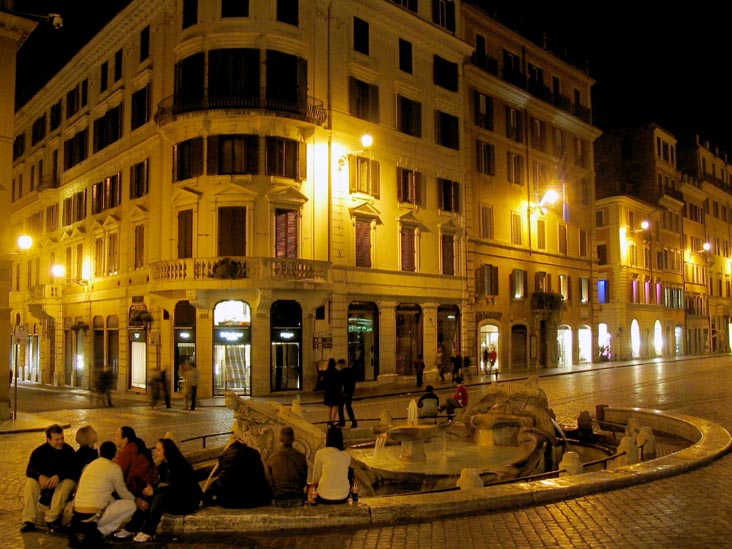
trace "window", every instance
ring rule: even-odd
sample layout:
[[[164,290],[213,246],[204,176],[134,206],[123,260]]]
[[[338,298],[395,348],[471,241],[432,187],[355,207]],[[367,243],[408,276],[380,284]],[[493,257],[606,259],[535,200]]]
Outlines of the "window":
[[[580,257],[587,257],[588,253],[588,232],[584,229],[579,229],[579,253]]]
[[[455,275],[455,236],[452,234],[443,234],[441,237],[441,252],[442,274],[449,275]]]
[[[193,138],[177,144],[174,150],[174,164],[175,168],[174,181],[180,181],[199,176],[203,174],[203,142],[202,138]]]
[[[455,213],[460,213],[460,184],[457,182],[442,178],[438,178],[437,181],[440,201],[439,206],[443,211],[447,211]]]
[[[521,214],[512,211],[511,216],[511,240],[512,244],[517,245],[522,245],[523,227],[523,222]]]
[[[547,139],[546,124],[544,121],[531,117],[531,146],[536,149],[542,151],[546,151],[546,143]]]
[[[494,230],[493,209],[492,205],[482,204],[480,206],[480,238],[490,239],[494,239]]]
[[[179,212],[178,215],[178,258],[189,258],[193,257],[193,209],[187,209]]]
[[[207,141],[207,173],[211,175],[216,174],[258,174],[259,140],[258,135],[250,135],[232,134],[230,135],[218,135],[210,136]]]
[[[35,120],[32,126],[31,133],[31,140],[32,146],[44,139],[46,134],[46,117],[45,113]]]
[[[499,295],[499,288],[498,267],[490,264],[485,264],[476,270],[476,295]]]
[[[121,189],[122,185],[121,178],[121,174],[118,173],[106,178],[102,181],[92,185],[92,214],[97,214],[121,204]]]
[[[134,256],[133,263],[134,269],[141,269],[145,264],[145,230],[144,225],[136,225],[134,228]]]
[[[493,131],[493,102],[492,98],[475,90],[474,95],[474,110],[475,124],[480,127],[487,130]]]
[[[568,251],[568,242],[567,225],[561,224],[558,228],[558,240],[559,252],[562,254],[567,255]]]
[[[511,290],[511,299],[516,300],[523,300],[527,294],[527,275],[526,271],[519,269],[514,269],[511,274],[510,280]]]
[[[571,290],[570,277],[567,275],[559,275],[559,292],[562,296],[562,297],[565,302],[569,302],[571,298]]]
[[[477,139],[476,143],[477,165],[477,172],[488,175],[495,175],[495,149],[494,145]]]
[[[198,23],[198,0],[183,0],[182,27],[184,29],[188,28]]]
[[[298,26],[298,15],[299,9],[298,4],[298,0],[277,0],[277,21],[289,24],[294,26]]]
[[[455,3],[451,0],[432,0],[432,18],[433,22],[451,32],[455,32]]]
[[[380,194],[380,167],[377,161],[362,157],[356,156],[351,156],[349,163],[349,189],[352,194],[358,192],[368,194],[378,198]]]
[[[401,249],[401,263],[402,271],[411,272],[416,272],[416,262],[415,258],[416,254],[416,230],[414,227],[406,226],[402,226],[400,231]]]
[[[22,133],[15,137],[13,144],[13,161],[19,158],[24,155],[25,149],[25,135],[26,134]]]
[[[79,93],[78,86],[67,92],[66,98],[66,119],[70,118],[78,111],[80,107]]]
[[[590,282],[589,278],[585,277],[581,277],[579,280],[580,300],[581,303],[588,303],[590,300]]]
[[[372,225],[370,220],[368,219],[357,218],[355,224],[355,248],[356,256],[355,258],[357,267],[366,267],[370,268],[372,266],[371,259],[371,235]]]
[[[217,256],[246,256],[246,208],[241,206],[218,207],[218,237]]]
[[[73,137],[67,139],[64,143],[64,169],[67,170],[86,159],[88,155],[88,131],[86,128],[76,133]]]
[[[413,170],[397,167],[398,201],[418,205],[424,207],[425,193],[422,187],[423,183],[423,179],[422,174]]]
[[[150,95],[150,84],[138,90],[132,94],[131,101],[131,129],[133,130],[147,123],[150,119],[149,95]]]
[[[123,51],[124,50],[120,49],[115,52],[114,61],[114,82],[118,81],[122,78],[123,68]]]
[[[418,11],[418,0],[391,0],[395,3],[415,13]]]
[[[50,233],[56,231],[58,228],[58,204],[53,204],[47,207],[46,212],[45,221],[46,233]]]
[[[140,62],[144,61],[149,58],[150,54],[150,27],[146,26],[140,33],[139,48],[139,60]]]
[[[375,123],[379,123],[379,103],[378,86],[361,81],[351,76],[349,82],[350,92],[349,96],[350,102],[350,114],[355,117]]]
[[[524,160],[522,156],[512,152],[507,152],[507,177],[509,182],[521,185],[524,185]]]
[[[397,101],[397,113],[398,131],[417,137],[421,137],[421,103],[402,96],[398,96]]]
[[[506,135],[508,138],[521,143],[523,142],[523,116],[520,111],[510,106],[506,106]]]
[[[598,244],[597,247],[598,265],[608,265],[608,252],[606,244]]]
[[[106,275],[105,262],[106,257],[105,254],[104,239],[100,237],[95,239],[94,246],[94,254],[95,263],[94,277],[100,277]]]
[[[413,73],[413,52],[412,43],[408,41],[399,38],[399,69],[404,72],[411,74]]]
[[[63,200],[63,207],[62,216],[64,226],[69,225],[75,222],[85,219],[86,215],[86,206],[87,194],[85,189]]]
[[[535,273],[535,291],[544,293],[551,292],[551,279],[547,272],[540,271]]]
[[[636,304],[640,303],[640,284],[637,276],[633,276],[635,277],[631,280],[630,289],[630,302]]]
[[[548,169],[546,164],[542,162],[536,162],[536,160],[533,164],[534,172],[534,187],[537,189],[544,189],[548,186],[549,178]]]
[[[248,106],[260,106],[260,51],[252,48],[229,48],[209,51],[208,66],[208,90],[210,99],[220,100],[225,104]],[[200,72],[199,79],[203,79],[203,66],[194,68],[191,75],[192,80]],[[201,84],[197,82],[188,89]]]
[[[437,55],[434,55],[433,60],[433,78],[434,84],[450,91],[454,92],[458,91],[458,65],[443,58]]]
[[[103,92],[107,90],[109,85],[109,63],[106,61],[102,63],[100,70],[100,92]]]
[[[222,0],[221,7],[221,18],[240,17],[249,17],[249,0]]]
[[[288,139],[273,137],[266,137],[266,175],[280,176],[300,180],[305,179],[304,166],[300,166],[300,154],[298,142]]]
[[[601,227],[605,226],[605,211],[603,210],[597,210],[596,213],[596,218],[595,223],[597,227]]]
[[[58,128],[61,124],[62,108],[61,99],[55,104],[51,106],[50,113],[50,121],[49,130],[52,131]]]
[[[357,52],[361,53],[365,55],[369,55],[369,23],[357,17],[353,17],[353,49]]]
[[[121,138],[122,132],[122,105],[110,109],[102,116],[94,121],[94,152],[100,151]]]
[[[275,257],[282,258],[298,258],[298,212],[294,210],[284,209],[276,209],[275,214]]]
[[[435,111],[435,140],[437,144],[453,149],[459,150],[459,125],[457,117],[440,111]]]
[[[536,222],[537,229],[537,233],[536,237],[537,239],[537,248],[541,250],[546,250],[546,223],[544,219],[537,219]]]
[[[604,279],[600,279],[602,280],[598,280],[598,303],[609,303],[609,285],[608,280]]]
[[[111,233],[108,237],[107,256],[106,269],[108,275],[116,275],[119,271],[119,238],[117,233]]]
[[[553,155],[558,158],[563,158],[566,154],[566,142],[564,134],[564,131],[558,128],[553,128]]]
[[[147,195],[149,188],[149,180],[148,159],[130,166],[130,199],[135,199]]]
[[[588,163],[587,152],[587,145],[586,141],[578,137],[574,137],[574,150],[575,156],[574,161],[576,166],[586,168]]]

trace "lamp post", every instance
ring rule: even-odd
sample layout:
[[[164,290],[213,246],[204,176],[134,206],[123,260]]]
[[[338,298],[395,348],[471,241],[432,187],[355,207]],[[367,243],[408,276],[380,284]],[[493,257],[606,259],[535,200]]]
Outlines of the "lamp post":
[[[13,332],[14,358],[14,375],[13,420],[17,420],[18,385],[20,354],[20,347],[27,345],[28,337],[25,308],[25,296],[28,289],[26,284],[22,290],[22,294],[21,323],[15,325]],[[33,240],[30,236],[24,235],[20,235],[17,241],[18,252],[15,254],[22,254],[32,248]]]

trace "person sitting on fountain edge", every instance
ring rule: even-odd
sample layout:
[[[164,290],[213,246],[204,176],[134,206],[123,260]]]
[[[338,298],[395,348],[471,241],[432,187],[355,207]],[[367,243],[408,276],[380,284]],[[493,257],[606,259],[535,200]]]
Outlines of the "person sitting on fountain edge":
[[[463,383],[463,377],[458,375],[455,379],[456,387],[456,392],[454,396],[448,398],[445,405],[440,406],[439,410],[442,411],[447,409],[448,420],[450,421],[454,420],[455,414],[455,410],[458,408],[465,408],[468,404],[468,393],[467,389]]]
[[[427,385],[424,394],[419,399],[417,403],[419,409],[418,412],[419,417],[428,418],[434,418],[438,416],[439,398],[434,392],[434,387],[431,385]]]

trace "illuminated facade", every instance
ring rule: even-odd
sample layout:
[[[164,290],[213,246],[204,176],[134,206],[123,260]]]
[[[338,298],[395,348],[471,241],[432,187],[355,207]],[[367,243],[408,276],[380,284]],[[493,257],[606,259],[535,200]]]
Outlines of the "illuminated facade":
[[[200,370],[199,396],[221,395],[227,390],[254,395],[314,389],[321,360],[346,357],[361,382],[386,382],[411,374],[416,354],[423,354],[432,376],[439,348],[445,367],[452,353],[460,353],[483,370],[483,350],[495,345],[501,371],[592,361],[594,343],[592,312],[593,143],[600,131],[591,124],[589,76],[486,16],[470,2],[365,1],[213,1],[135,0],[16,114],[13,153],[12,234],[31,234],[35,244],[13,262],[10,299],[13,325],[28,326],[29,343],[17,349],[22,380],[89,388],[98,370],[113,370],[118,391],[143,391],[155,370],[170,369],[178,389],[180,365],[192,361]]]

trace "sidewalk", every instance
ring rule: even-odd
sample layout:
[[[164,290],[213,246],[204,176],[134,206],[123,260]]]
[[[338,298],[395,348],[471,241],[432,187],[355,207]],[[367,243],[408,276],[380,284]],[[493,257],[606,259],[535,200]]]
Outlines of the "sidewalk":
[[[587,363],[564,367],[522,370],[497,374],[497,382],[502,383],[526,379],[532,376],[545,377],[574,374],[587,371],[617,368],[649,363],[697,359],[704,357],[666,357],[655,359],[641,359],[626,361]],[[425,389],[416,387],[414,376],[405,376],[394,381],[385,383],[375,382],[359,382],[353,401],[357,401],[380,397],[418,395]],[[54,422],[42,414],[18,412],[17,419],[0,421],[0,435],[14,433],[43,431]],[[311,405],[322,404],[323,395],[322,391],[298,392],[291,392],[252,398],[275,401],[285,404],[299,398],[303,405]],[[465,383],[468,387],[489,384],[496,381],[496,375],[471,375],[465,377]],[[437,392],[452,392],[454,387],[447,374],[445,382],[432,380],[426,375],[424,385],[432,384]],[[147,405],[149,399],[145,394],[127,393],[116,397],[141,405]],[[202,407],[225,406],[224,396],[198,399],[197,404]],[[79,388],[38,386],[45,391],[61,393],[73,392],[86,394],[90,392]],[[31,385],[21,382],[20,386]]]

